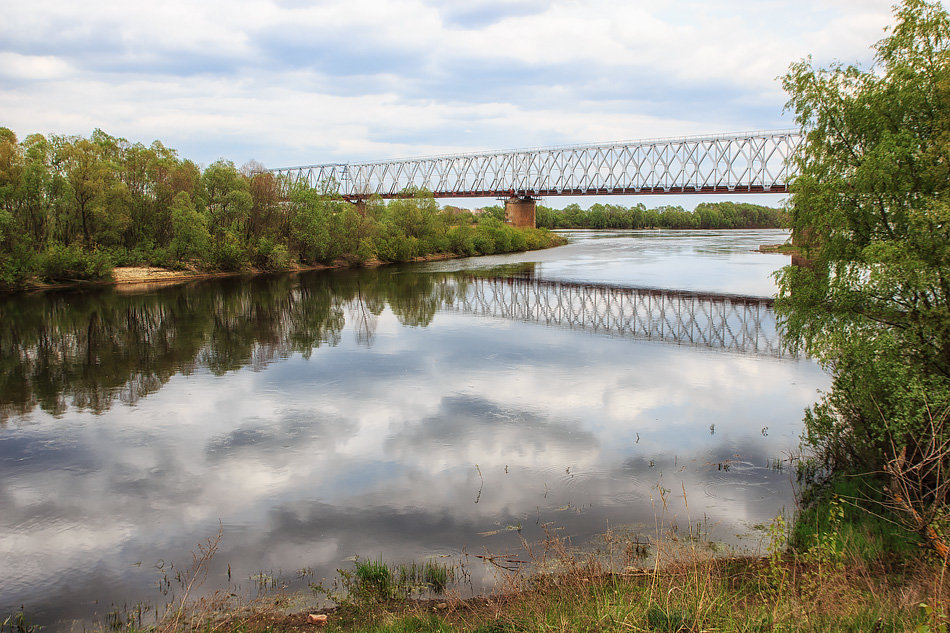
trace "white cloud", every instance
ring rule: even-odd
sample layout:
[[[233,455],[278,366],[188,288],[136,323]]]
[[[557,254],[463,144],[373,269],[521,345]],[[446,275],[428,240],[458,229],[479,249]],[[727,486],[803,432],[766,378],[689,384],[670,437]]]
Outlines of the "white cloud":
[[[70,66],[66,61],[54,56],[25,55],[13,52],[0,52],[0,78],[18,80],[36,81],[58,79],[67,75],[71,70]]]
[[[222,156],[241,163],[252,157],[271,165],[703,133],[789,125],[781,116],[785,98],[775,79],[792,62],[812,52],[817,60],[869,60],[869,45],[881,37],[890,17],[890,0],[818,2],[622,2],[615,0],[564,0],[553,2],[424,2],[420,0],[306,1],[170,2],[135,6],[109,0],[86,3],[45,0],[9,7],[0,28],[0,106],[5,124],[22,136],[32,132],[87,134],[95,127],[138,141],[160,140],[205,164]]]

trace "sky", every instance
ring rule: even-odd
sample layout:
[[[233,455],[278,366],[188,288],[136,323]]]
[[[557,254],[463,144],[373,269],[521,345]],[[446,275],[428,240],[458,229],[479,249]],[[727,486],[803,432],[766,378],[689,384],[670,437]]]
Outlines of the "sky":
[[[239,165],[253,159],[269,167],[478,151],[795,127],[779,79],[790,63],[811,54],[819,66],[836,59],[869,64],[871,48],[892,21],[892,0],[322,0],[171,0],[135,4],[122,0],[23,0],[6,4],[0,27],[0,123],[22,138],[31,133],[88,135],[95,129],[145,145],[157,139],[204,166],[222,157]],[[653,198],[647,206],[672,202]]]

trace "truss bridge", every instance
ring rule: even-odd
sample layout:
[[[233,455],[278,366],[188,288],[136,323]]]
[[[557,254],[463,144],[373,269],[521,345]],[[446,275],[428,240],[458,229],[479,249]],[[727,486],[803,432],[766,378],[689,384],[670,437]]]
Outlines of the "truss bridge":
[[[272,169],[287,185],[317,188],[357,203],[375,195],[384,198],[405,197],[423,189],[438,198],[473,197],[495,197],[530,202],[530,207],[509,209],[510,220],[517,225],[534,224],[534,200],[539,197],[569,195],[710,194],[756,193],[785,193],[794,171],[793,157],[803,139],[797,129],[690,137],[436,156],[357,163],[331,163]]]
[[[779,334],[771,299],[737,295],[620,287],[518,278],[489,278],[471,277],[459,285],[459,293],[447,302],[446,307],[460,312],[493,318],[508,319],[622,337],[702,347],[745,354],[789,358],[794,356],[784,350]]]

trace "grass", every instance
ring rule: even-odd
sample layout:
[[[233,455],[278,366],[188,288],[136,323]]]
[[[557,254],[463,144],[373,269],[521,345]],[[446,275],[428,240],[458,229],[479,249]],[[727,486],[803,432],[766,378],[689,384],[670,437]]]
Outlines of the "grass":
[[[35,633],[40,629],[30,623],[25,613],[21,611],[13,614],[0,621],[0,633]]]
[[[912,547],[899,557],[885,548],[894,535],[879,529],[878,523],[860,524],[870,515],[851,513],[839,494],[848,490],[839,486],[815,514],[818,531],[810,534],[796,527],[797,548],[786,548],[789,529],[780,515],[764,530],[768,540],[764,556],[724,555],[701,539],[670,534],[646,544],[636,535],[614,532],[603,533],[595,546],[578,550],[552,530],[543,543],[525,545],[524,557],[530,564],[515,568],[496,564],[497,590],[480,597],[463,600],[452,584],[457,576],[464,577],[467,570],[433,561],[395,565],[379,559],[357,559],[352,569],[340,570],[336,586],[330,591],[317,587],[337,601],[322,631],[345,633],[407,633],[628,632],[661,633],[708,632],[739,633],[792,632],[947,633],[950,622],[950,583],[943,577],[947,570],[923,549]],[[273,633],[316,630],[304,613],[286,615],[288,599],[277,594],[242,606],[230,601],[175,605],[165,620],[152,627],[130,625],[123,631]]]
[[[914,557],[925,544],[921,538],[903,528],[890,518],[885,510],[885,500],[878,484],[868,476],[837,476],[824,487],[813,489],[791,532],[790,543],[797,550],[803,550],[820,538],[833,538],[846,556],[859,559],[869,564],[879,561],[894,562]],[[838,521],[833,521],[834,512],[840,513]],[[838,508],[833,512],[833,505]]]
[[[811,569],[790,564],[786,571],[796,579],[779,594],[764,580],[762,567],[754,559],[736,560],[713,564],[689,565],[644,575],[561,576],[556,583],[542,583],[528,589],[475,602],[458,601],[439,611],[430,604],[406,604],[386,609],[364,610],[357,618],[352,612],[345,618],[331,618],[328,630],[352,632],[429,631],[506,631],[651,631],[677,633],[684,631],[892,631],[941,630],[931,626],[927,610],[918,606],[922,586],[906,594],[912,583],[905,584],[902,591],[888,590],[883,583],[870,582],[857,570],[844,570],[840,575],[824,576],[821,583],[798,582],[814,573]]]
[[[429,560],[421,563],[415,562],[404,564],[389,564],[380,559],[356,559],[352,570],[339,569],[337,578],[333,586],[328,588],[318,584],[311,584],[314,593],[325,595],[334,602],[342,606],[383,603],[405,600],[441,594],[456,577],[456,566]]]

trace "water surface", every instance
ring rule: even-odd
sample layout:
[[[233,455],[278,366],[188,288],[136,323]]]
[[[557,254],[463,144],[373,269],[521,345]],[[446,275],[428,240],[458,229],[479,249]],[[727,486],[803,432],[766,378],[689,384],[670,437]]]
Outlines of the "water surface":
[[[782,353],[767,300],[775,288],[769,274],[789,262],[785,256],[751,252],[760,244],[782,242],[786,234],[773,231],[641,231],[625,233],[572,232],[570,245],[548,251],[388,268],[216,280],[143,292],[114,289],[42,293],[2,299],[0,344],[0,608],[8,612],[23,605],[40,624],[95,619],[117,605],[162,599],[157,590],[163,564],[186,566],[197,543],[224,531],[207,586],[253,585],[249,579],[263,570],[286,579],[302,568],[319,581],[357,555],[397,561],[515,551],[553,526],[580,545],[608,527],[652,534],[656,526],[702,522],[712,537],[730,542],[794,503],[788,471],[774,468],[797,444],[803,410],[827,380],[813,362]],[[473,569],[473,590],[491,582],[490,570]]]

